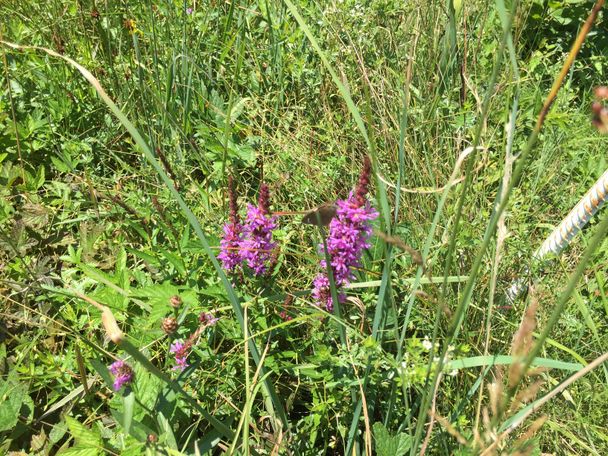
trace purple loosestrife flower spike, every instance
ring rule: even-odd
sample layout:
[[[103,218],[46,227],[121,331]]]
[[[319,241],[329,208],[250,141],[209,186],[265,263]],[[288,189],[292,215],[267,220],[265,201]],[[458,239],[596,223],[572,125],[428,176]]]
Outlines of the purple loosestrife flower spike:
[[[221,250],[218,258],[222,263],[223,268],[229,272],[234,272],[237,267],[242,261],[239,245],[241,241],[243,228],[238,215],[237,199],[234,187],[232,176],[228,177],[228,189],[230,205],[229,221],[223,226],[224,236],[220,243]]]
[[[363,168],[361,173],[359,179],[357,186],[355,190],[355,199],[357,206],[363,206],[366,202],[366,196],[368,192],[369,188],[371,173],[371,162],[368,156],[365,156],[363,164]]]
[[[178,369],[182,371],[189,366],[187,363],[187,358],[190,346],[189,344],[180,341],[176,341],[171,344],[169,352],[174,354],[175,358],[176,366],[173,367],[173,370],[178,370]]]
[[[325,273],[319,273],[314,280],[312,293],[313,297],[318,305],[324,307],[329,312],[333,312],[334,303],[331,295],[330,282]],[[338,303],[344,303],[346,299],[344,292],[337,290]]]
[[[351,192],[347,200],[338,200],[336,216],[330,224],[327,246],[335,281],[338,286],[346,285],[353,279],[352,268],[360,266],[360,260],[364,250],[370,247],[369,240],[372,233],[371,221],[378,217],[378,213],[367,203],[358,207],[356,195]],[[321,262],[322,267],[326,267],[324,258]],[[320,250],[323,251],[323,245],[319,245]]]
[[[249,204],[246,218],[243,229],[243,237],[240,243],[241,254],[242,258],[252,270],[255,276],[259,276],[266,273],[273,257],[273,251],[277,245],[272,239],[272,232],[277,226],[276,221],[276,217],[269,216],[269,188],[264,184],[261,185],[258,203],[258,207]]]
[[[109,370],[114,377],[113,387],[115,391],[119,391],[123,386],[128,385],[133,381],[134,375],[132,368],[128,364],[121,360],[117,360],[109,366]]]
[[[370,247],[369,240],[372,233],[371,221],[378,217],[378,213],[366,199],[370,181],[371,169],[371,162],[367,156],[364,161],[363,168],[355,191],[350,193],[346,200],[338,200],[336,214],[329,226],[329,234],[326,244],[337,289],[349,284],[353,277],[352,268],[360,266],[360,260],[364,250]],[[324,306],[330,312],[333,308],[328,277],[323,272],[314,279],[312,294],[319,306]],[[345,298],[344,293],[338,289],[339,297],[339,302],[343,302]],[[326,260],[322,259],[320,263],[322,268],[327,268]],[[324,247],[320,243],[319,248],[322,256]]]
[[[269,210],[269,206],[270,196],[269,188],[266,184],[262,183],[260,187],[258,199],[258,207],[264,214],[268,214]]]

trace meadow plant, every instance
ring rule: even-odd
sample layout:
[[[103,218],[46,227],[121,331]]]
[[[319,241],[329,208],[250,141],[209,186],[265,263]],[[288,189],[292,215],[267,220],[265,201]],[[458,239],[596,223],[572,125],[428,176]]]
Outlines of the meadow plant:
[[[117,360],[109,366],[109,370],[114,377],[113,388],[115,391],[119,391],[123,386],[127,386],[133,381],[134,377],[134,373],[131,367],[127,363],[122,360]]]
[[[0,292],[7,302],[0,324],[1,391],[9,392],[0,404],[0,454],[29,449],[31,454],[142,454],[146,452],[196,454],[334,454],[394,456],[433,454],[559,454],[565,441],[578,454],[608,454],[605,433],[596,423],[606,415],[606,400],[594,393],[606,385],[608,352],[596,358],[606,331],[601,319],[607,307],[605,269],[607,218],[588,230],[596,232],[584,249],[575,247],[563,270],[580,258],[567,283],[563,271],[539,279],[541,293],[532,294],[509,355],[505,355],[520,305],[496,306],[502,282],[533,247],[547,224],[570,206],[575,187],[605,168],[605,144],[593,135],[608,132],[608,87],[598,87],[591,114],[578,108],[589,90],[587,68],[606,69],[606,56],[571,67],[604,1],[598,0],[586,23],[567,15],[576,8],[558,0],[545,7],[565,14],[527,14],[517,2],[498,2],[496,12],[482,2],[414,5],[407,2],[336,2],[324,9],[293,0],[244,8],[233,2],[209,2],[203,14],[195,14],[197,2],[134,4],[127,21],[119,1],[83,16],[75,1],[0,3],[3,40],[36,42],[37,48],[2,42],[5,85],[0,92],[0,175]],[[303,245],[291,244],[279,258],[268,185],[261,183],[258,202],[239,209],[233,178],[228,179],[229,212],[217,253],[200,220],[216,221],[215,193],[229,168],[246,181],[256,181],[261,161],[270,179],[289,174],[292,187],[277,185],[272,198],[294,210],[333,193],[350,157],[339,150],[367,153],[355,189],[323,211],[310,211],[302,221],[328,232],[311,269]],[[546,16],[560,17],[582,31],[541,109],[538,100],[571,32],[553,42],[529,18],[546,27]],[[108,339],[130,358],[109,365],[93,362],[108,353],[98,345],[89,305],[99,312]],[[104,404],[86,389],[110,370],[113,391],[128,390]],[[379,273],[370,280],[357,282],[379,209],[383,223],[365,265]],[[334,314],[331,326],[318,323],[319,310],[297,305],[312,281],[313,302]],[[553,400],[551,430],[541,431],[544,415],[525,430],[522,422]],[[302,225],[286,223],[282,238],[303,242]],[[244,273],[267,279],[271,270],[277,273],[263,283],[229,280]],[[377,206],[368,201],[373,161],[377,186]],[[79,72],[95,90],[89,90],[64,67],[64,63]],[[347,285],[362,291],[343,309]],[[208,308],[232,309],[223,324]],[[561,394],[568,387],[574,407],[563,407]],[[598,368],[594,381],[573,383]],[[548,290],[565,288],[553,303]],[[149,164],[131,152],[135,143]],[[576,371],[558,386],[562,371]],[[90,61],[91,43],[101,43]],[[537,123],[527,141],[521,134]],[[405,236],[420,252],[400,241]],[[201,337],[213,325],[213,337]],[[398,255],[393,245],[411,255]],[[543,153],[533,154],[537,141]]]
[[[263,276],[272,262],[274,249],[278,246],[273,240],[272,231],[277,228],[276,217],[271,216],[269,210],[270,193],[267,184],[261,183],[257,205],[247,204],[247,213],[245,221],[241,223],[238,213],[237,198],[232,177],[229,177],[228,187],[229,199],[229,220],[223,227],[224,235],[220,243],[220,251],[218,258],[227,272],[233,273],[241,266],[245,264],[249,267],[255,276]]]
[[[336,204],[337,208],[335,217],[331,221],[329,227],[329,233],[326,244],[331,263],[331,268],[338,292],[338,302],[344,302],[346,296],[340,288],[350,283],[353,278],[353,268],[359,267],[363,251],[370,247],[369,239],[372,233],[371,222],[378,217],[378,213],[365,198],[369,190],[371,170],[371,160],[366,155],[356,189],[351,192],[346,200],[338,200]],[[314,278],[312,294],[317,304],[329,311],[333,310],[333,301],[330,290],[330,281],[325,272],[321,272]],[[328,267],[324,258],[319,263],[324,270]],[[320,243],[319,248],[323,255],[324,245]]]
[[[228,272],[234,272],[241,263],[242,259],[241,252],[239,247],[242,237],[243,228],[238,214],[237,197],[234,186],[233,176],[229,176],[228,181],[229,207],[229,221],[223,226],[224,235],[220,243],[221,250],[218,257],[221,262],[224,269]]]
[[[212,313],[206,312],[202,312],[199,316],[199,322],[204,324],[207,326],[214,326],[219,320],[219,318],[214,316]]]
[[[187,360],[193,346],[195,346],[199,337],[204,329],[216,325],[220,318],[214,316],[213,313],[207,312],[201,312],[198,317],[199,325],[197,329],[193,332],[190,335],[186,341],[177,340],[172,343],[168,351],[174,355],[175,365],[172,370],[183,370],[189,367]]]
[[[270,195],[268,185],[262,184],[259,191],[258,206],[248,204],[247,214],[243,229],[243,236],[239,244],[240,252],[242,259],[252,271],[254,275],[259,276],[263,275],[267,272],[273,257],[273,252],[277,245],[273,240],[272,231],[277,228],[276,217],[270,216],[269,211],[269,201]]]
[[[191,347],[187,342],[179,341],[174,341],[170,347],[169,352],[173,354],[175,359],[175,365],[172,370],[182,370],[186,369],[190,365],[187,363],[187,359]]]

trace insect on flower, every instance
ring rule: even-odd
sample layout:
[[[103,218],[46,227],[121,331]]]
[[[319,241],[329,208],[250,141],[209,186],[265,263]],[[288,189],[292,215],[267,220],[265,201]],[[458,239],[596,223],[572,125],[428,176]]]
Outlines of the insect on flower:
[[[318,226],[326,226],[330,224],[332,220],[336,215],[338,207],[336,204],[330,203],[325,203],[310,210],[306,213],[302,219],[302,223]]]
[[[337,211],[337,206],[333,203],[327,202],[306,211],[285,211],[273,212],[273,216],[282,216],[303,215],[302,223],[317,226],[327,226],[335,216]]]

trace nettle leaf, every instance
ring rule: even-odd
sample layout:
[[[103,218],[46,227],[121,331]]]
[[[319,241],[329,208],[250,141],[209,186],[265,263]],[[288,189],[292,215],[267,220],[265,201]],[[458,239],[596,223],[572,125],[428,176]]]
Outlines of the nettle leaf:
[[[141,298],[149,298],[148,301],[152,308],[152,312],[156,314],[163,315],[172,309],[170,306],[170,298],[177,295],[182,299],[183,305],[187,305],[194,306],[198,304],[198,297],[196,291],[192,290],[183,290],[169,282],[163,282],[165,283],[152,285],[138,289],[132,289],[131,291],[134,296]]]
[[[51,444],[55,444],[61,440],[67,431],[67,425],[65,421],[60,421],[54,425],[49,434],[49,441]]]
[[[391,435],[383,424],[378,422],[373,425],[373,432],[376,448],[376,454],[379,456],[404,456],[411,446],[411,440],[410,436],[404,433],[399,433],[393,437]]]
[[[181,257],[167,250],[160,248],[157,249],[161,254],[175,269],[180,275],[185,276],[186,274],[186,266],[184,262]]]
[[[101,437],[98,431],[89,428],[72,417],[66,416],[65,419],[70,432],[76,442],[76,447],[86,447],[90,449],[95,449],[95,453],[87,453],[90,454],[98,454],[98,449],[102,447]]]
[[[27,394],[27,388],[23,385],[17,382],[16,375],[9,374],[9,378],[0,384],[0,431],[12,430],[16,424],[21,413],[22,406],[28,397]]]
[[[121,450],[121,456],[138,456],[142,454],[145,454],[145,443],[137,442],[132,442],[128,447]]]
[[[30,202],[23,205],[22,212],[21,212],[23,223],[28,227],[37,229],[42,227],[48,223],[50,212],[46,207],[40,204]]]
[[[147,413],[147,409],[153,409],[159,394],[163,387],[163,382],[157,377],[149,373],[146,369],[142,368],[138,365],[136,368],[135,387],[138,395],[138,402],[140,405],[136,407],[135,418],[141,420]]]
[[[61,456],[97,456],[100,454],[99,450],[95,448],[77,445],[77,446],[69,448],[60,452]]]

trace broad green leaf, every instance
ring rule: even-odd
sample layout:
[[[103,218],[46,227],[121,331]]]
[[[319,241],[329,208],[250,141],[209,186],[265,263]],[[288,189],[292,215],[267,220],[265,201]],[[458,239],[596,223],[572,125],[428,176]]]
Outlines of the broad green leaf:
[[[16,375],[9,375],[9,377],[6,381],[2,382],[2,386],[0,386],[0,431],[4,431],[12,429],[16,424],[18,420],[22,406],[26,398],[27,390],[25,386],[18,383],[15,379]]]
[[[122,423],[125,433],[127,434],[129,433],[133,417],[133,413],[135,401],[135,394],[131,389],[127,395],[123,396],[123,419]]]
[[[404,433],[399,433],[393,437],[381,422],[376,422],[373,426],[373,433],[377,456],[404,456],[411,446],[411,440],[410,436]]]
[[[96,430],[90,429],[75,419],[66,415],[65,419],[70,432],[76,442],[76,446],[80,446],[97,449],[101,447],[101,436]]]

